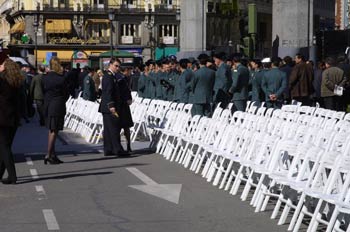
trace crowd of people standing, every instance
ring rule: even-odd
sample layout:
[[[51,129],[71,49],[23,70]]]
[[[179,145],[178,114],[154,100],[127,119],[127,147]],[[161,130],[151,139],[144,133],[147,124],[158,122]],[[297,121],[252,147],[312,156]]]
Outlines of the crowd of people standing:
[[[350,100],[349,88],[350,66],[344,57],[333,58],[329,57],[315,66],[313,62],[305,60],[304,55],[296,54],[294,58],[287,56],[282,59],[277,57],[247,60],[236,54],[228,55],[222,52],[214,54],[211,58],[205,54],[199,55],[197,59],[166,59],[156,61],[148,60],[138,82],[138,95],[145,98],[158,99],[193,104],[193,114],[208,115],[219,102],[224,109],[231,101],[233,105],[232,111],[240,110],[244,111],[248,100],[260,105],[264,102],[267,108],[281,108],[283,104],[289,104],[293,101],[300,102],[304,105],[311,106],[318,104],[327,109],[342,111],[346,111]]]
[[[59,133],[64,128],[64,117],[66,113],[66,102],[70,96],[75,97],[80,96],[86,100],[93,101],[100,97],[100,106],[99,111],[103,114],[104,132],[104,145],[105,155],[130,155],[131,150],[130,132],[129,128],[133,126],[132,118],[129,106],[132,102],[130,86],[130,68],[126,67],[121,67],[121,61],[112,57],[109,66],[106,70],[99,70],[95,71],[87,67],[81,70],[78,65],[75,69],[67,70],[61,64],[59,58],[53,57],[50,61],[50,67],[39,66],[36,75],[31,72],[29,67],[25,65],[22,66],[8,58],[0,60],[0,110],[2,113],[0,115],[0,179],[3,184],[16,184],[17,180],[14,158],[11,147],[18,127],[21,125],[21,119],[28,123],[35,112],[36,107],[39,117],[39,122],[40,126],[45,126],[48,130],[48,143],[47,152],[44,158],[44,164],[50,164],[54,165],[64,163],[57,156],[55,146],[56,140]],[[123,128],[127,143],[126,151],[121,144],[120,139],[120,133]],[[3,179],[6,170],[9,177]]]

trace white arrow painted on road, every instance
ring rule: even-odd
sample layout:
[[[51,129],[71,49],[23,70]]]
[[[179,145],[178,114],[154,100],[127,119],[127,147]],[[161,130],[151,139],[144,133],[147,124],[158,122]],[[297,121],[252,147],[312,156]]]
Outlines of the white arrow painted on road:
[[[182,184],[159,184],[154,181],[139,170],[136,168],[126,168],[127,170],[133,174],[143,182],[146,184],[144,185],[129,185],[129,187],[133,188],[146,193],[163,199],[171,202],[177,204],[179,203],[180,194],[181,192]]]

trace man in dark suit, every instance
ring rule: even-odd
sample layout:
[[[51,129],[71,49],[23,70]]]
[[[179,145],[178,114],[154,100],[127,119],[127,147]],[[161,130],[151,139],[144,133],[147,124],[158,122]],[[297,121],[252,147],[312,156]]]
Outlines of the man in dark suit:
[[[213,89],[215,81],[215,71],[207,67],[206,66],[209,56],[205,54],[200,54],[198,58],[200,64],[200,68],[194,74],[192,85],[192,95],[189,101],[193,103],[192,115],[210,116],[211,110],[211,104],[213,101]]]
[[[104,156],[117,155],[127,155],[121,144],[120,138],[120,134],[121,128],[119,115],[121,108],[122,100],[121,95],[116,76],[119,70],[121,63],[119,59],[115,58],[111,58],[108,69],[105,73],[102,80],[102,93],[100,106],[99,110],[103,115],[103,119],[104,129],[103,133],[104,143]]]
[[[233,77],[232,78],[232,85],[229,91],[232,96],[232,101],[234,104],[233,111],[245,111],[246,106],[248,98],[249,73],[249,71],[247,67],[241,64],[241,58],[237,56],[234,56],[232,60],[234,69],[232,73]]]
[[[225,109],[230,99],[229,98],[228,91],[232,84],[232,75],[230,67],[224,62],[225,57],[225,53],[221,52],[221,53],[216,54],[213,56],[217,70],[215,74],[214,95],[214,103],[217,104],[221,102],[221,107]]]
[[[295,61],[296,65],[294,66],[290,75],[289,82],[289,87],[292,99],[302,103],[302,104],[307,106],[311,106],[311,96],[314,92],[313,85],[312,86],[314,75],[312,66],[308,64],[306,64],[304,56],[300,54],[296,54],[295,59]]]

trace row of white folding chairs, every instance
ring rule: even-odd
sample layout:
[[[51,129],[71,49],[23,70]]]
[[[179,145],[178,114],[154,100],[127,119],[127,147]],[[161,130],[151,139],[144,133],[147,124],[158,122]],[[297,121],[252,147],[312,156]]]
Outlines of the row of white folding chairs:
[[[148,99],[140,99],[139,97],[138,102],[134,107],[134,110],[131,110],[134,122],[134,126],[131,131],[131,137],[132,141],[135,141],[140,132],[141,132],[152,141],[152,135],[154,131],[154,128],[160,128],[165,120],[165,115],[168,110],[175,110],[180,112],[184,112],[189,115],[191,114],[192,104],[188,104],[172,102],[168,101],[153,99],[154,100]]]
[[[79,97],[75,99],[71,98],[67,101],[66,106],[65,127],[70,129],[77,133],[81,134],[86,141],[90,143],[98,143],[102,136],[103,127],[102,116],[98,111],[99,106],[100,105],[96,102],[87,101]]]
[[[237,186],[237,185],[236,184],[236,186]]]
[[[247,194],[251,186],[250,182],[253,179],[249,180],[250,179],[246,180],[247,183],[242,195],[242,199],[246,200]],[[252,178],[253,174],[257,174],[257,168],[256,164],[260,164],[263,160],[257,159],[258,163],[255,163],[255,170],[252,171],[248,174],[249,178]],[[235,181],[231,190],[231,193],[236,194],[239,186],[239,181],[238,183]],[[242,160],[240,160],[241,169],[235,175],[236,179],[237,180],[241,181],[240,180],[241,177],[237,178],[237,176],[242,175],[244,170],[242,170],[243,165],[242,164]],[[261,175],[259,183],[263,183],[265,177],[264,174],[264,169],[262,169],[262,170],[259,174]],[[260,200],[256,201],[258,202],[257,208],[261,207],[261,203],[267,204],[268,200],[268,198],[267,197],[264,201]],[[216,178],[214,178],[214,185],[216,185],[220,179],[220,175],[216,175]],[[245,166],[250,168],[250,165],[254,165],[254,162],[252,162],[248,159],[250,162],[246,163]],[[209,175],[208,180],[211,181],[212,174],[213,173],[209,171]],[[255,193],[252,200],[254,203],[254,199],[262,199],[264,198],[255,197]],[[220,186],[222,189],[224,183],[225,183],[223,178],[221,185]],[[257,148],[261,151],[263,150],[260,144]],[[324,133],[325,137],[330,136],[328,137],[332,137],[327,133]],[[226,184],[226,188],[224,189],[227,189],[227,184],[230,184],[230,179]],[[267,138],[265,134],[262,138]],[[221,174],[223,172],[217,172],[217,174]],[[275,167],[270,170],[276,170]],[[253,154],[250,152],[248,152],[248,154]],[[262,186],[259,187],[258,185],[257,189],[258,189]],[[253,148],[254,146],[249,145]],[[320,140],[318,141],[322,141],[324,140]],[[237,162],[237,158],[236,156],[236,160]]]

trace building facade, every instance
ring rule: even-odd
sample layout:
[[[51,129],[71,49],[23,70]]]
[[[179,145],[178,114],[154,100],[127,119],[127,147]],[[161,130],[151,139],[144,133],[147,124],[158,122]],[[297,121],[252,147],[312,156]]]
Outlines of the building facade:
[[[179,0],[35,0],[31,1],[25,0],[7,0],[8,9],[1,12],[3,17],[10,25],[8,46],[14,55],[27,58],[32,63],[47,63],[51,55],[56,55],[63,61],[68,63],[73,59],[80,59],[84,63],[89,56],[114,49],[129,51],[141,56],[148,57],[166,55],[176,52],[179,48],[178,40],[179,32],[179,20],[177,16],[179,12]]]
[[[147,59],[152,58],[157,59],[177,52],[181,46],[180,37],[186,39],[191,37],[180,32],[181,0],[30,0],[0,0],[0,33],[5,45],[11,50],[13,56],[19,56],[27,58],[32,64],[39,63],[47,63],[50,56],[55,54],[67,63],[74,59],[82,59],[82,62],[86,62],[86,58],[113,49],[130,51]],[[261,57],[270,56],[272,49],[272,0],[190,0],[200,2],[201,9],[194,10],[204,12],[203,23],[203,50],[216,50],[221,49],[231,52],[239,52],[243,42],[242,38],[246,35],[248,4],[255,3],[257,10],[257,37],[256,56]],[[333,30],[334,24],[335,0],[319,0],[314,2],[314,31],[325,30]],[[350,0],[343,0],[347,5]]]
[[[349,29],[349,20],[350,16],[349,12],[350,6],[350,0],[336,0],[335,11],[335,27],[340,30]]]

